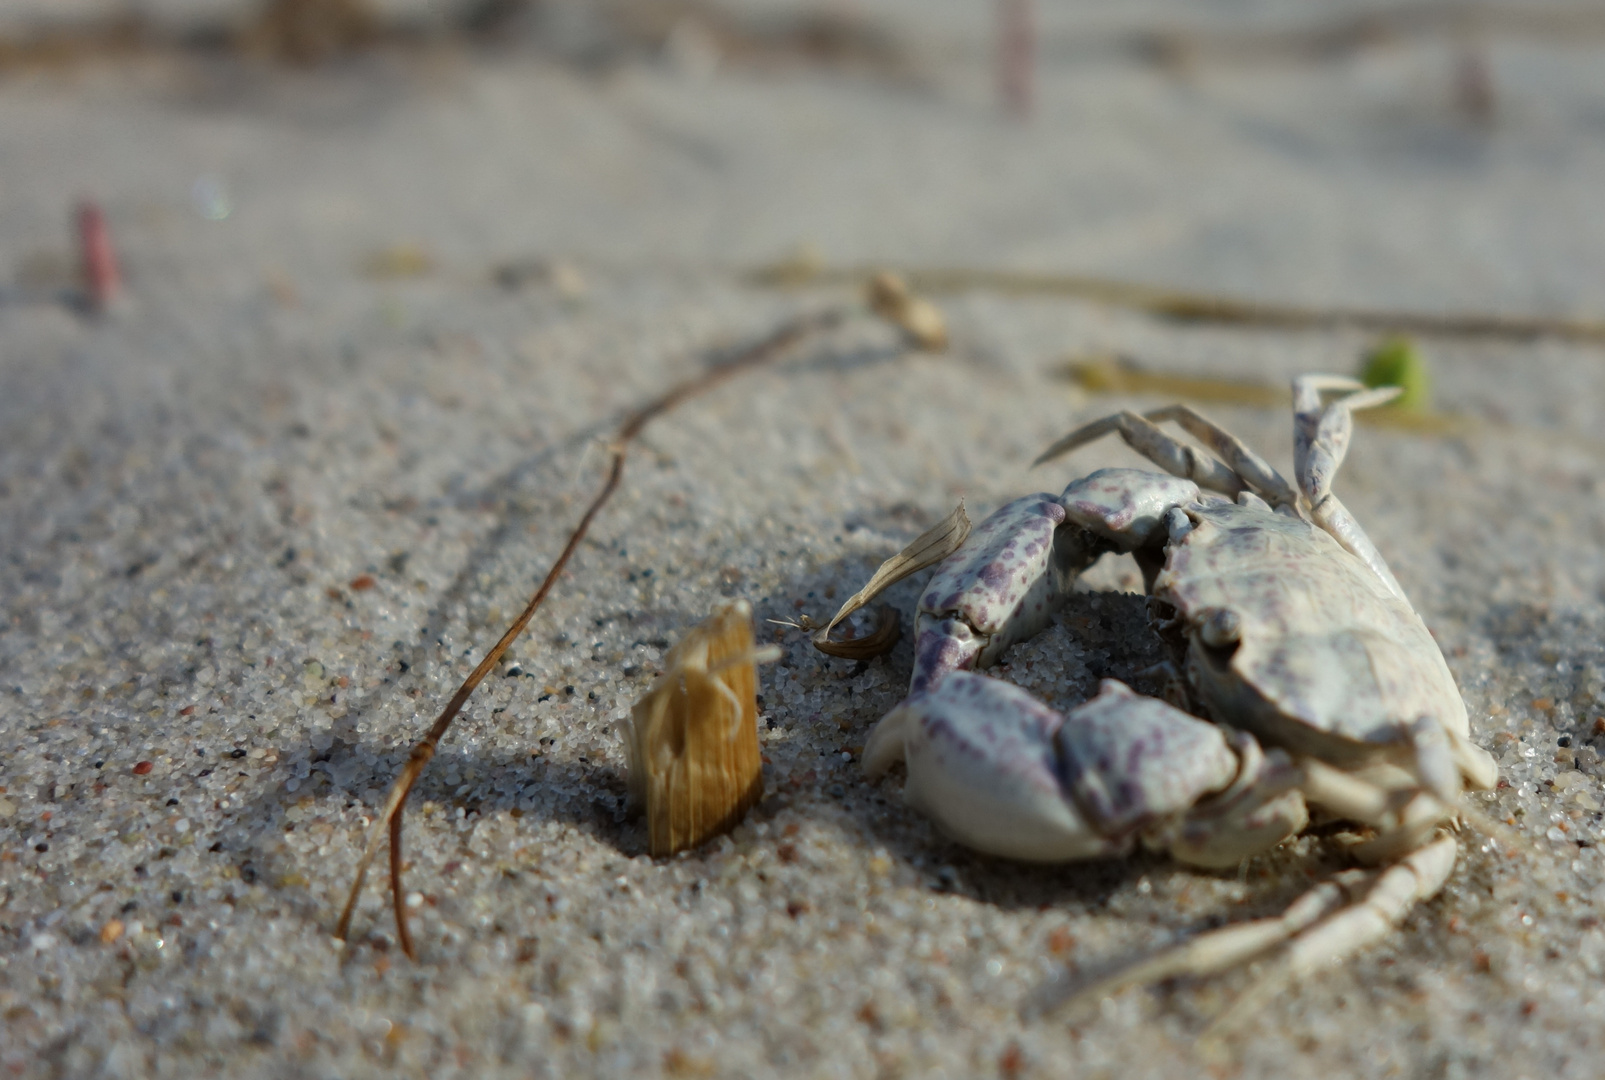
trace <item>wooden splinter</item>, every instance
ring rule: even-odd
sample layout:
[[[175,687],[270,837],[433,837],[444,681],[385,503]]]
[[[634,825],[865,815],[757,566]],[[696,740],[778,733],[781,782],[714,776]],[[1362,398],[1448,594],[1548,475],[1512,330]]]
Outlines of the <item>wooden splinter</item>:
[[[645,814],[650,855],[663,857],[698,845],[733,828],[762,795],[761,756],[757,734],[756,663],[779,655],[772,649],[755,649],[751,605],[743,599],[723,605],[666,654],[663,674],[634,708],[625,726],[630,802]]]

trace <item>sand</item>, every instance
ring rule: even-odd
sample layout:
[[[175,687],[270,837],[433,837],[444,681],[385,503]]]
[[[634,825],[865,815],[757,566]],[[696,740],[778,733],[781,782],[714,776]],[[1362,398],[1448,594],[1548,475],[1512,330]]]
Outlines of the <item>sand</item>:
[[[1601,347],[1557,340],[1423,339],[1451,434],[1362,427],[1338,483],[1440,642],[1508,787],[1476,801],[1526,839],[1515,852],[1468,832],[1452,883],[1382,944],[1275,997],[1210,1059],[1192,1041],[1256,973],[1128,992],[1081,1012],[1023,1021],[1019,1005],[1055,972],[1087,970],[1224,922],[1273,913],[1345,861],[1333,837],[1304,837],[1227,874],[1186,870],[1157,855],[1066,868],[1013,865],[959,849],[901,803],[901,777],[867,783],[855,760],[871,725],[902,696],[910,646],[865,666],[824,658],[776,620],[826,616],[889,555],[964,499],[975,514],[1133,455],[1113,442],[1028,473],[1035,452],[1081,420],[1158,398],[1090,396],[1062,377],[1066,357],[1119,354],[1161,371],[1282,382],[1302,370],[1354,371],[1370,334],[1174,324],[1084,300],[971,291],[940,297],[954,346],[929,356],[864,316],[653,424],[573,567],[506,665],[476,695],[413,797],[406,836],[417,963],[397,950],[381,881],[370,883],[348,946],[330,938],[366,827],[409,746],[543,575],[600,479],[603,437],[626,409],[801,312],[857,301],[850,288],[762,289],[733,272],[810,243],[829,261],[1076,271],[1304,304],[1585,315],[1605,312],[1601,44],[1508,30],[1470,41],[1428,32],[1314,59],[1274,55],[1158,66],[1121,43],[1150,27],[1303,26],[1301,8],[1063,7],[1044,13],[1038,108],[1026,121],[999,113],[981,5],[903,3],[869,9],[903,50],[897,69],[705,62],[695,48],[630,54],[597,69],[540,48],[371,56],[311,73],[171,58],[30,74],[0,82],[0,273],[46,289],[71,267],[71,200],[99,199],[123,256],[128,302],[106,318],[16,298],[0,311],[0,1066],[14,1076],[1164,1076],[1598,1076],[1601,1071],[1605,560],[1599,466],[1605,392]],[[768,796],[735,834],[694,853],[653,861],[625,808],[621,719],[680,634],[728,597],[745,596],[784,657],[759,679]],[[1131,566],[1108,565],[1002,673],[1065,708],[1158,659]],[[1285,411],[1215,404],[1209,411],[1286,469],[1292,448]],[[1455,105],[1462,50],[1480,49],[1499,94],[1491,120]],[[906,615],[920,578],[890,594]]]

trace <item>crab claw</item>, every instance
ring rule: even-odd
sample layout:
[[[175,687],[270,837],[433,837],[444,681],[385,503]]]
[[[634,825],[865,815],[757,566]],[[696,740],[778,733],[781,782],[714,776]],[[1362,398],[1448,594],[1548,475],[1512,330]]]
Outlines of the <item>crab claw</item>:
[[[960,843],[988,853],[1033,861],[1068,861],[1124,854],[1140,836],[1151,845],[1171,847],[1180,858],[1204,865],[1223,865],[1273,845],[1305,824],[1301,800],[1288,792],[1292,776],[1262,792],[1262,757],[1252,739],[1242,735],[1235,746],[1219,728],[1108,679],[1096,697],[1064,716],[1011,684],[960,671],[907,699],[880,722],[866,746],[863,764],[873,777],[901,758],[907,759],[906,802],[935,820]],[[1192,825],[1195,805],[1202,812]]]
[[[1145,591],[1151,591],[1155,579],[1164,564],[1163,547],[1171,537],[1170,516],[1180,506],[1196,503],[1201,497],[1200,487],[1191,480],[1134,469],[1105,468],[1069,483],[1059,501],[1066,513],[1066,531],[1075,526],[1119,551],[1132,553],[1144,575]]]
[[[988,666],[1013,644],[1041,632],[1071,590],[1075,576],[1102,552],[1076,541],[1087,538],[1083,530],[1068,534],[1059,528],[1066,512],[1053,495],[1037,494],[1017,499],[999,508],[972,531],[963,546],[942,562],[922,593],[916,618],[914,669],[909,692],[916,693],[940,681],[950,671]]]
[[[1163,545],[1168,538],[1166,523],[1170,509],[1197,502],[1201,495],[1199,486],[1191,480],[1157,474],[1144,470],[1106,467],[1068,484],[1060,500],[1069,521],[1111,542],[1121,551]]]
[[[902,757],[909,771],[903,797],[909,805],[931,817],[959,842],[983,852],[1034,861],[1064,861],[1122,854],[1131,846],[1106,840],[1065,795],[1057,736],[1066,718],[1017,687],[966,671],[954,671],[929,689],[915,693],[883,718],[866,744],[862,764],[868,776],[877,777]]]

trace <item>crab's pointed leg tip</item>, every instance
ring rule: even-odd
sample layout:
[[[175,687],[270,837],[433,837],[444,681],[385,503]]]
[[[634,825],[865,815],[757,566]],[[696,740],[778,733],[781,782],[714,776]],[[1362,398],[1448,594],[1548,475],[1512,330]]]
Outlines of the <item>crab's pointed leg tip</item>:
[[[1031,463],[1029,468],[1033,469],[1041,466],[1053,460],[1062,454],[1064,440],[1060,440],[1049,447],[1038,455]]]

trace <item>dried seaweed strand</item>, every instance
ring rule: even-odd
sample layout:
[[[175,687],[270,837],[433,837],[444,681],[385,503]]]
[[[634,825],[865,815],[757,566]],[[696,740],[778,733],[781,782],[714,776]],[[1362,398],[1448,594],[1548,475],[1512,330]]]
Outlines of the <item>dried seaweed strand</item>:
[[[934,294],[984,289],[1010,295],[1070,296],[1133,309],[1176,320],[1288,329],[1347,327],[1376,332],[1396,332],[1449,337],[1480,337],[1522,340],[1544,337],[1599,344],[1605,342],[1605,320],[1475,313],[1460,314],[1351,308],[1308,307],[1165,288],[1093,276],[1022,272],[978,268],[953,267],[902,270],[901,275],[914,290]],[[742,276],[755,284],[788,287],[862,282],[871,278],[878,270],[858,267],[826,267],[804,257],[757,269]]]
[[[1106,355],[1068,362],[1059,371],[1082,390],[1092,393],[1153,395],[1210,403],[1254,407],[1289,408],[1292,399],[1286,386],[1204,375],[1176,374],[1139,368],[1124,359]],[[1536,436],[1552,442],[1559,441],[1594,454],[1605,454],[1605,442],[1571,429],[1533,428],[1506,421],[1457,413],[1386,408],[1355,413],[1358,423],[1424,436],[1466,437],[1493,434]]]
[[[346,940],[368,869],[380,848],[388,825],[392,898],[399,944],[409,958],[417,959],[408,926],[402,883],[402,809],[406,799],[463,705],[535,615],[591,526],[593,520],[621,483],[628,446],[649,422],[689,399],[709,391],[734,377],[774,361],[805,336],[839,325],[847,311],[837,308],[795,317],[729,361],[679,383],[626,417],[609,446],[610,464],[605,481],[529,603],[460,686],[421,741],[417,743],[390,790],[381,813],[370,827],[351,891],[335,931],[336,938]]]

